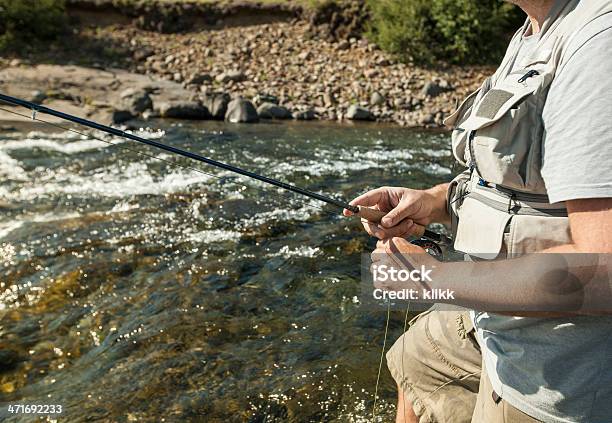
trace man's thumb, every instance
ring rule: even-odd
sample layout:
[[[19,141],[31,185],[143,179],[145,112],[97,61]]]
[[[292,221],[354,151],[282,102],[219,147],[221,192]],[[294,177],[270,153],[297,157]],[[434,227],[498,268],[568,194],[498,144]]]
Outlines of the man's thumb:
[[[386,215],[381,219],[381,225],[386,228],[390,228],[394,226],[396,222],[398,214],[396,210],[394,209]]]

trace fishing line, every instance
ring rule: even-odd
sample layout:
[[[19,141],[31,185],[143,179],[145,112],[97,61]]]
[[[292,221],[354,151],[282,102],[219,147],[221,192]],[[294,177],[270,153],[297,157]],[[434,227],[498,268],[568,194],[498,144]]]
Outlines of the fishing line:
[[[130,148],[121,144],[108,141],[91,134],[89,134],[64,126],[38,118],[34,114],[30,116],[0,107],[0,110],[31,120],[37,121],[59,129],[77,134],[89,139],[96,140],[136,154],[142,156],[150,158],[164,162],[172,166],[182,168],[218,179],[223,183],[227,182],[227,177],[216,175],[191,166],[185,165],[172,160],[162,158]],[[297,198],[288,196],[270,191],[264,188],[245,184],[241,182],[236,184],[246,188],[251,188],[259,191],[265,194],[285,200],[292,200],[306,207],[316,208],[323,213],[335,217],[339,216],[335,213],[329,212],[322,207],[309,203],[307,203]]]
[[[377,375],[376,383],[375,387],[374,400],[372,411],[372,421],[375,422],[376,413],[376,409],[378,397],[378,392],[383,363],[384,361],[384,354],[386,347],[387,338],[390,319],[390,314],[391,304],[390,300],[387,300],[387,308],[385,328],[383,340],[383,344],[380,356]]]

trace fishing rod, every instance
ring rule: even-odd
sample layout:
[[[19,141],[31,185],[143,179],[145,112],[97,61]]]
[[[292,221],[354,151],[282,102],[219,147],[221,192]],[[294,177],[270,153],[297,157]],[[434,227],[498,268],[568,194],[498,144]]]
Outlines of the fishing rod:
[[[55,110],[32,102],[0,93],[0,100],[9,104],[26,108],[32,110],[34,114],[38,113],[50,115],[71,122],[116,136],[128,139],[162,150],[238,174],[292,192],[314,199],[339,208],[348,210],[356,215],[373,223],[379,223],[386,213],[378,210],[361,206],[355,206],[343,201],[339,200],[262,175],[225,163],[208,158],[204,156],[131,134],[119,129]],[[431,231],[420,225],[415,224],[415,231],[414,235],[418,238],[424,238],[440,244],[448,245],[452,242],[448,237]]]

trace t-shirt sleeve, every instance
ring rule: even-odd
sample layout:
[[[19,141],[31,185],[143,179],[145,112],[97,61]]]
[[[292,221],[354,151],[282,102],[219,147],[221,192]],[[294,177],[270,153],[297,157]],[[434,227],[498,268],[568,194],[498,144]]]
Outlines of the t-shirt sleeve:
[[[612,197],[612,27],[612,18],[600,23],[604,27],[590,33],[587,39],[583,39],[560,71],[551,86],[543,114],[544,125],[543,160],[542,174],[551,202],[590,198],[605,198]]]

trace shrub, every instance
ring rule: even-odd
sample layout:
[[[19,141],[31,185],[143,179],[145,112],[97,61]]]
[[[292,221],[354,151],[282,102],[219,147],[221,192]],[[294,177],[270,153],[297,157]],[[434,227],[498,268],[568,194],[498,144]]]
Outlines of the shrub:
[[[14,48],[19,46],[22,42],[44,41],[54,37],[64,30],[66,21],[66,17],[64,7],[64,0],[0,0],[0,48]]]
[[[525,18],[517,8],[500,0],[369,0],[368,3],[372,16],[369,28],[369,37],[387,51],[397,55],[401,58],[423,64],[433,64],[440,61],[457,64],[493,62],[501,58],[509,37]]]

